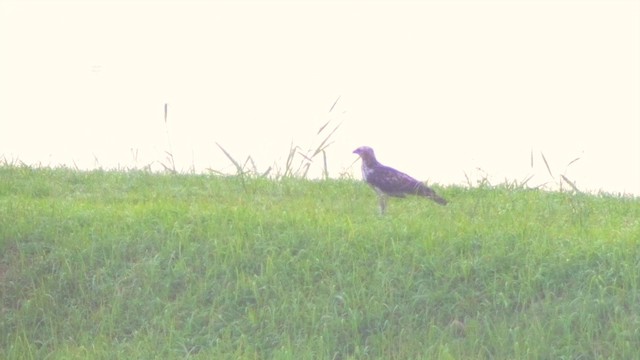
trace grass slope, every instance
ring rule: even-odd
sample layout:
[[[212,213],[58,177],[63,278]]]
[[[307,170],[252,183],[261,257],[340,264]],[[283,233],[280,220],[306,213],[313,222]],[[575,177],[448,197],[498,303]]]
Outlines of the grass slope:
[[[634,358],[640,346],[640,202],[636,199],[543,192],[514,188],[438,189],[451,203],[445,208],[420,198],[391,200],[387,216],[379,217],[374,193],[360,182],[246,179],[190,175],[157,175],[141,172],[91,172],[6,166],[0,168],[0,359],[162,358],[386,359]]]

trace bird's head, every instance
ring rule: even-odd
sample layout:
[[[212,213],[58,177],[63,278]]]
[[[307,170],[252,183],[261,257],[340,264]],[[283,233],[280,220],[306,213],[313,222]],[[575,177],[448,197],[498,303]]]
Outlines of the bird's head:
[[[374,153],[373,149],[367,146],[361,146],[352,152],[360,156],[365,163],[370,164],[377,162]]]

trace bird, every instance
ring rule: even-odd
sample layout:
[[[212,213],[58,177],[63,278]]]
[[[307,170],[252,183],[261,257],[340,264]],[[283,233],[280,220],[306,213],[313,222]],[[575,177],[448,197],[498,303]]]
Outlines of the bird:
[[[388,196],[399,197],[404,197],[407,195],[415,195],[428,198],[441,205],[446,205],[448,201],[436,194],[434,190],[428,187],[421,182],[406,174],[393,168],[384,165],[377,161],[373,149],[367,146],[360,146],[352,152],[360,156],[362,163],[362,172],[363,180],[369,184],[378,194],[380,211],[381,215],[385,213]]]

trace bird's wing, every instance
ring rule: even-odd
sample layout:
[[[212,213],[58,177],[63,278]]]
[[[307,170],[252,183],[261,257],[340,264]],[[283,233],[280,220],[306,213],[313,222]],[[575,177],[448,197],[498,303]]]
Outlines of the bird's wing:
[[[366,180],[373,186],[385,193],[392,196],[403,196],[406,194],[416,194],[419,189],[422,185],[422,183],[408,175],[404,173],[389,167],[383,165],[379,165],[372,169],[372,170],[368,175]]]

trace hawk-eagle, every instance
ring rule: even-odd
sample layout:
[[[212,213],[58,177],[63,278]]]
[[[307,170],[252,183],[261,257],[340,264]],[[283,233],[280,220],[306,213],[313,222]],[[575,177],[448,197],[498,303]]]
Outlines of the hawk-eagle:
[[[426,197],[441,205],[446,205],[447,201],[438,195],[430,188],[425,185],[421,182],[404,173],[390,167],[383,165],[377,161],[373,149],[367,146],[361,146],[352,152],[359,155],[362,160],[362,175],[364,180],[378,192],[380,211],[384,215],[388,196],[400,197],[404,197],[408,194]]]

